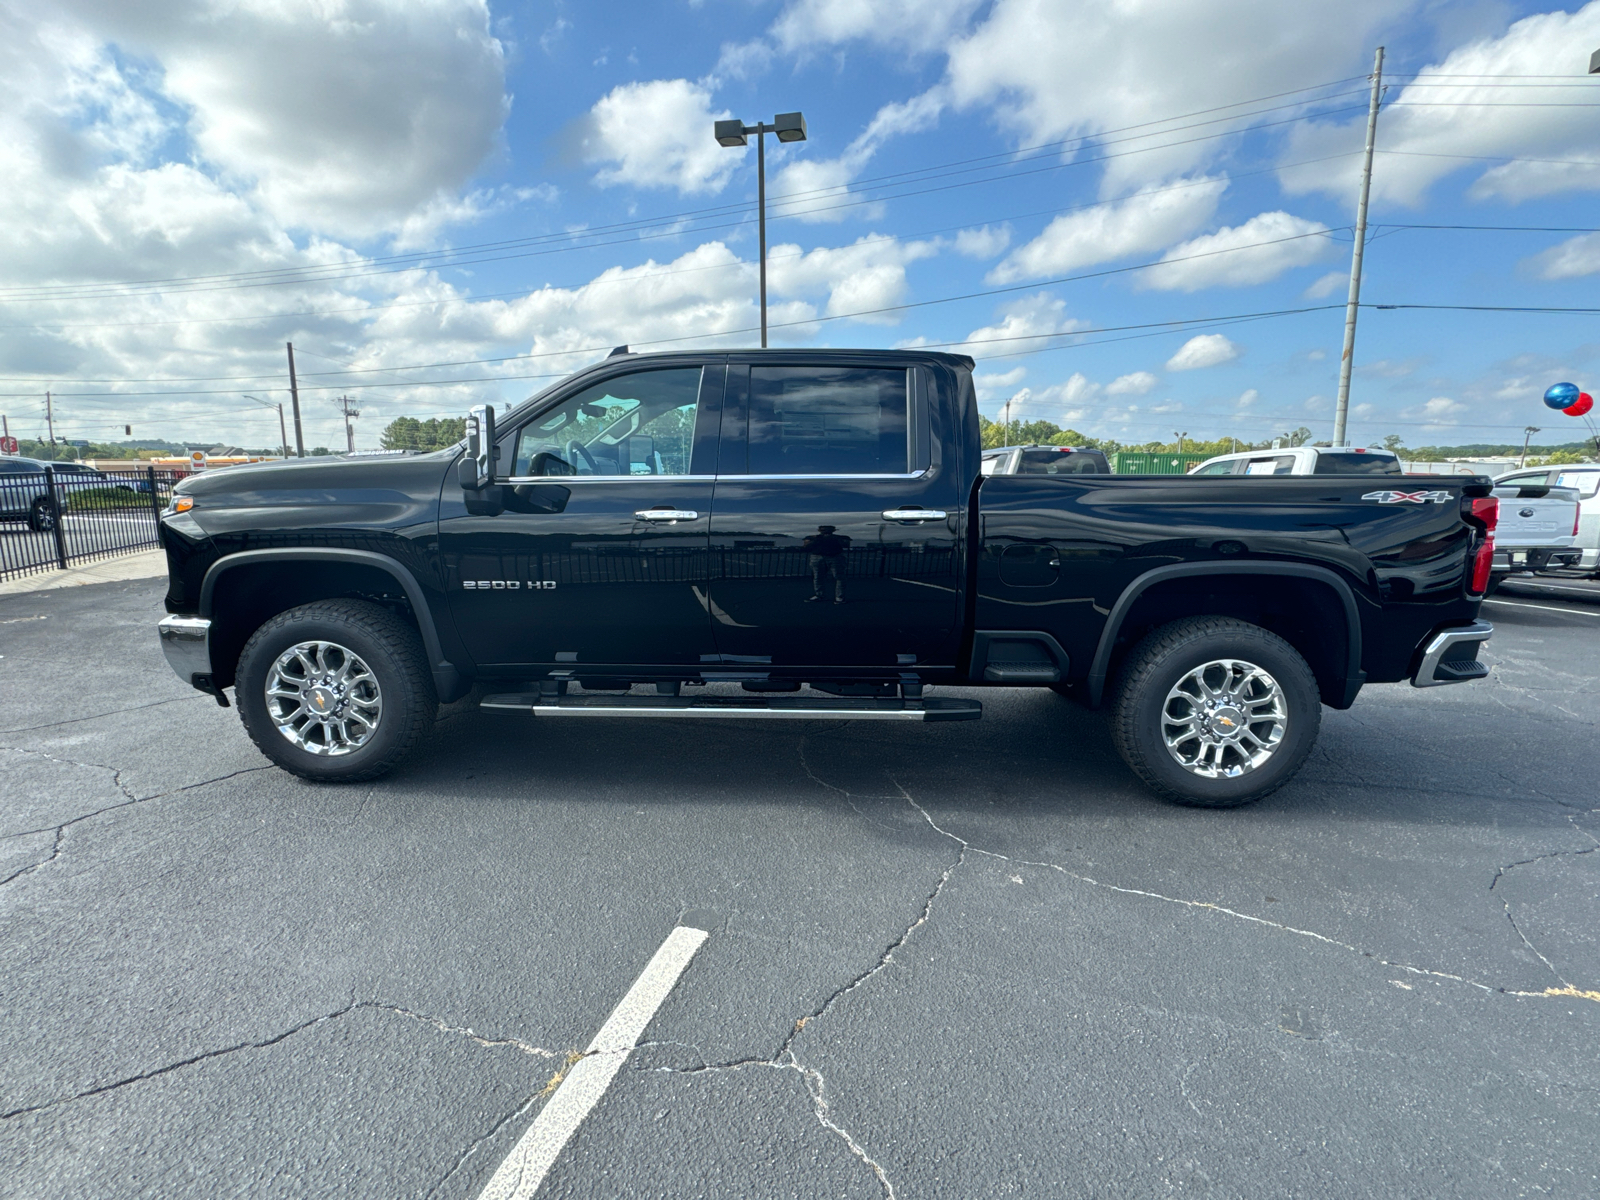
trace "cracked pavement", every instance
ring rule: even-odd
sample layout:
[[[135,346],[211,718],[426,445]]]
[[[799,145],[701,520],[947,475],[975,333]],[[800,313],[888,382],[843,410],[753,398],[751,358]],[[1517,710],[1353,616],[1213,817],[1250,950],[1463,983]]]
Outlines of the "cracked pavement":
[[[1320,748],[1294,785],[1232,814],[1173,809],[1147,796],[1112,753],[1099,719],[1046,692],[986,691],[983,722],[919,728],[544,721],[450,705],[417,759],[380,783],[318,788],[268,768],[228,711],[176,681],[155,644],[159,580],[0,597],[0,1197],[475,1196],[683,911],[711,910],[717,927],[545,1181],[540,1196],[940,1197],[1119,1194],[1592,1196],[1600,1187],[1593,1114],[1600,1074],[1600,801],[1595,786],[1600,617],[1519,606],[1512,586],[1492,609],[1491,680],[1462,688],[1371,687],[1349,713],[1325,712]]]

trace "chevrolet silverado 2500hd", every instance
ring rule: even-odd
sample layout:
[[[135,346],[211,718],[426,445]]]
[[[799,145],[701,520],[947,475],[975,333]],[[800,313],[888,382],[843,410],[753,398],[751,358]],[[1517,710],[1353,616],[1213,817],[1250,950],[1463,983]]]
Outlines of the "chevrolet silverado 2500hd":
[[[1110,714],[1111,737],[1129,766],[1155,791],[1178,802],[1223,808],[1261,797],[1290,779],[1313,747],[1323,706],[1348,708],[1366,683],[1451,684],[1484,676],[1475,654],[1493,630],[1477,616],[1491,565],[1496,506],[1487,480],[1344,475],[1253,477],[982,474],[971,359],[944,353],[822,350],[637,355],[621,350],[504,413],[475,409],[463,445],[430,454],[237,466],[184,480],[161,524],[171,577],[159,637],[179,677],[225,704],[231,686],[247,731],[268,758],[314,780],[372,779],[400,762],[445,702],[479,687],[483,707],[559,717],[961,720],[980,716],[979,700],[929,695],[937,685],[1048,687]]]

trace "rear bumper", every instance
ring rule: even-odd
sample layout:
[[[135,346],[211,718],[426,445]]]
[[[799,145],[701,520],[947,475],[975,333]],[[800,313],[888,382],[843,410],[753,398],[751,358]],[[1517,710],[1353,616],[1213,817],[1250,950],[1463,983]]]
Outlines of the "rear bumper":
[[[1568,568],[1577,567],[1583,555],[1582,549],[1577,547],[1537,547],[1525,548],[1512,547],[1508,548],[1497,548],[1493,558],[1492,569],[1497,572],[1540,571],[1550,568]]]
[[[1489,671],[1476,657],[1481,645],[1489,640],[1493,632],[1492,624],[1479,620],[1468,625],[1448,627],[1434,631],[1419,649],[1421,655],[1419,665],[1411,680],[1414,687],[1428,687],[1468,682],[1485,677]]]
[[[197,617],[168,615],[158,622],[158,635],[167,661],[179,678],[200,690],[210,692],[211,663],[209,649],[210,620]],[[197,677],[204,678],[204,684],[195,683]]]

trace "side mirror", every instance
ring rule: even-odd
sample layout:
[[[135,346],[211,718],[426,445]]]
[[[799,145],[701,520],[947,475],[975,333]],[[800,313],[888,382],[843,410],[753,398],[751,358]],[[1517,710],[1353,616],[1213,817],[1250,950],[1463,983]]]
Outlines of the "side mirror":
[[[492,406],[478,406],[471,409],[466,420],[466,451],[458,467],[460,484],[466,490],[481,490],[493,485],[496,445],[494,410]]]

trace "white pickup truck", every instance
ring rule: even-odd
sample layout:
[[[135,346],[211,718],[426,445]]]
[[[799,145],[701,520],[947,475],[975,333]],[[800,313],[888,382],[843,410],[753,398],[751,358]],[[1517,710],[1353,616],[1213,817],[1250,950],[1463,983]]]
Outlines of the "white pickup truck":
[[[1583,551],[1578,544],[1580,505],[1580,493],[1576,488],[1553,486],[1540,482],[1504,482],[1496,485],[1493,494],[1500,502],[1488,594],[1492,594],[1507,577],[1516,574],[1530,574],[1552,568],[1577,568]]]

